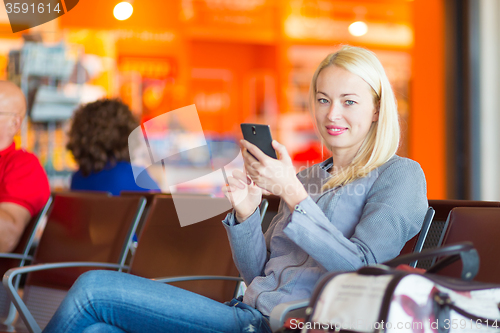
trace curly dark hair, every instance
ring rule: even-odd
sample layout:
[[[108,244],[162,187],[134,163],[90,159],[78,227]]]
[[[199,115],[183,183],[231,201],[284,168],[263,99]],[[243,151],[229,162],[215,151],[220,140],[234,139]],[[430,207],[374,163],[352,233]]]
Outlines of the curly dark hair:
[[[80,168],[81,173],[86,176],[93,172],[99,172],[109,163],[114,164],[119,161],[130,161],[128,146],[128,136],[139,124],[133,115],[129,107],[118,99],[103,99],[80,106],[75,112],[73,116],[73,120],[69,134],[69,140],[66,148],[71,151]]]

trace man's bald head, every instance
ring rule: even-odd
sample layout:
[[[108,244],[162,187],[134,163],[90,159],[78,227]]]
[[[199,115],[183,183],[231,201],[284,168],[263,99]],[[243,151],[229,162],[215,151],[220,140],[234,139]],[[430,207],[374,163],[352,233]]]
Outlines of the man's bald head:
[[[7,81],[0,81],[0,112],[13,112],[22,118],[23,118],[26,112],[26,101],[24,95],[22,91],[18,86],[11,82]]]

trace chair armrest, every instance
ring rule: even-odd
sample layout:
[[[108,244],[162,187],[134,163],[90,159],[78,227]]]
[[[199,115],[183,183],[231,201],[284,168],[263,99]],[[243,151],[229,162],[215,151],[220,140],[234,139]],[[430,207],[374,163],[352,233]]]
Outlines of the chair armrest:
[[[268,200],[264,198],[261,203],[260,206],[260,213],[261,225],[263,221],[268,208],[269,204]]]
[[[309,299],[301,299],[303,300],[298,300],[282,303],[274,307],[270,315],[269,319],[270,323],[271,331],[274,332],[280,329],[284,325],[286,316],[289,312],[298,309],[307,307],[309,304]]]
[[[21,254],[17,253],[0,253],[0,258],[17,259],[23,260],[22,259],[28,260],[32,260],[33,258],[32,256],[28,255]]]
[[[26,325],[30,333],[41,333],[41,330],[39,326],[18,293],[13,283],[15,277],[21,274],[38,271],[53,269],[72,267],[87,267],[110,268],[118,269],[123,266],[118,264],[91,262],[63,262],[57,263],[32,265],[14,268],[7,271],[3,277],[3,284],[8,294],[19,313],[20,316]]]
[[[242,281],[244,280],[240,277],[220,276],[205,276],[199,275],[201,276],[185,276],[167,277],[153,278],[152,280],[163,283],[181,282],[183,281],[204,280],[227,280],[238,281]]]

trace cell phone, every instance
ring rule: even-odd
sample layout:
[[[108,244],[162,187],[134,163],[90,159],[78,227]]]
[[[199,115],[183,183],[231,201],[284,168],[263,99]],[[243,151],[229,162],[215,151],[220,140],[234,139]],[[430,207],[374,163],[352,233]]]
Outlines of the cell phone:
[[[241,128],[244,139],[258,147],[262,151],[267,155],[273,158],[277,158],[276,152],[272,146],[272,138],[270,129],[269,125],[256,124],[248,123],[241,123]]]

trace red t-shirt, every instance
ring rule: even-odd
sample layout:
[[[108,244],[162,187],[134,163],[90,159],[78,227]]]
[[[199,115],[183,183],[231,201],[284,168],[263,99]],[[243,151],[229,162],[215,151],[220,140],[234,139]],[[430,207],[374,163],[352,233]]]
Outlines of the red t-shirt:
[[[50,195],[50,190],[47,176],[38,159],[35,155],[24,150],[16,150],[14,142],[13,144],[4,150],[0,151],[0,202],[9,202],[21,205],[27,209],[32,216],[38,213],[46,203]]]

